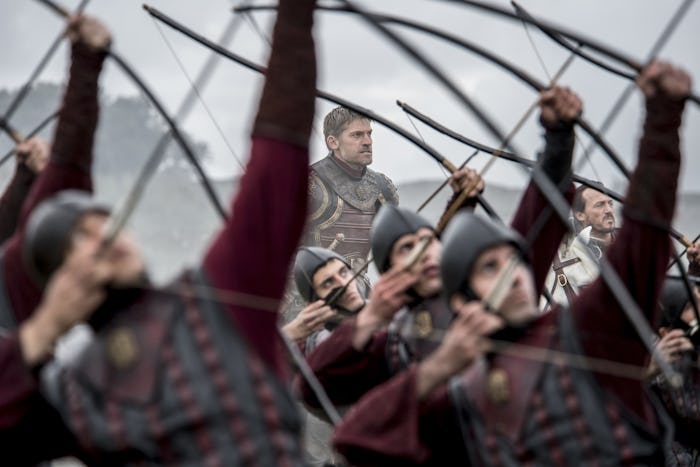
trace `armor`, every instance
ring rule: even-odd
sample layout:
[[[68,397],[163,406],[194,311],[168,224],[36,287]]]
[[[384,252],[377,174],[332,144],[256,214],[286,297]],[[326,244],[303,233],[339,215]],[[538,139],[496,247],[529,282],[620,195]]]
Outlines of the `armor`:
[[[379,207],[384,204],[398,204],[398,192],[389,178],[368,168],[358,177],[351,174],[338,164],[332,154],[311,166],[309,185],[310,204],[305,245],[327,248],[342,233],[345,239],[337,244],[335,251],[344,257],[355,271],[364,266],[370,249],[369,242],[370,225]]]
[[[656,410],[657,418],[651,427],[643,423],[599,384],[593,373],[586,369],[569,366],[562,360],[547,364],[513,356],[497,355],[490,360],[481,358],[465,373],[452,379],[450,387],[450,395],[457,410],[463,437],[473,465],[520,465],[524,464],[549,465],[664,465],[663,447],[668,443],[671,432],[670,421],[663,410]],[[548,344],[549,348],[581,355],[582,351],[572,317],[568,310],[559,309],[543,319],[552,319],[559,333],[551,335],[549,322],[535,330],[537,345]]]
[[[453,313],[442,296],[433,297],[415,302],[397,314],[389,326],[386,355],[391,374],[397,374],[409,367],[411,363],[423,360],[440,345],[440,341],[435,336],[447,331],[454,317]]]
[[[135,465],[149,461],[158,465],[304,466],[300,449],[301,423],[296,406],[284,383],[276,378],[254,351],[250,351],[235,326],[213,298],[192,298],[192,287],[205,288],[207,283],[201,273],[187,275],[173,285],[171,291],[150,291],[132,306],[117,313],[111,321],[99,330],[94,341],[70,366],[51,371],[44,379],[44,391],[87,452],[96,454],[95,464]]]

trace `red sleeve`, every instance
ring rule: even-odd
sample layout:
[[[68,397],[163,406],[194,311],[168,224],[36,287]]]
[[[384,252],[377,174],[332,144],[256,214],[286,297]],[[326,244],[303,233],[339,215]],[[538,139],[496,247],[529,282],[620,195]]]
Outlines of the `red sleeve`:
[[[347,319],[324,341],[308,355],[308,361],[311,368],[334,404],[346,406],[353,404],[368,391],[390,378],[385,356],[387,341],[387,334],[385,330],[374,335],[372,339],[362,351],[356,350],[351,343],[355,330],[355,319]],[[301,377],[298,382],[303,401],[309,406],[315,408],[321,408],[308,384]]]
[[[34,173],[23,163],[18,163],[13,177],[0,199],[0,244],[3,243],[12,236],[16,229],[22,205],[36,177]]]
[[[458,461],[464,445],[445,386],[440,388],[426,401],[418,402],[416,388],[416,365],[368,393],[348,412],[340,425],[336,428],[333,439],[333,445],[353,466],[397,466],[429,465],[440,466],[462,464]]]
[[[534,228],[539,228],[539,223],[546,222],[532,242],[531,247],[530,261],[534,277],[535,290],[539,293],[543,288],[546,277],[560,242],[567,230],[566,226],[550,207],[548,202],[538,189],[534,182],[530,182],[522,198],[511,224],[512,228],[520,233],[524,238],[528,238],[528,233]],[[573,198],[575,191],[573,185],[569,186],[563,197],[570,203]],[[546,219],[541,217],[547,215]]]
[[[643,313],[650,322],[654,322],[655,306],[668,262],[671,245],[667,229],[673,217],[680,160],[678,131],[683,104],[656,100],[647,103],[647,115],[643,136],[640,142],[639,163],[631,179],[624,209],[624,224],[606,254],[608,261],[625,285]],[[606,284],[599,278],[581,294],[574,305],[573,311],[585,351],[592,356],[643,367],[648,353]],[[640,416],[649,416],[648,405],[639,384],[631,380],[607,375],[598,375],[599,380]],[[631,391],[630,384],[636,385]]]
[[[279,355],[281,343],[277,334],[277,320],[276,305],[284,291],[288,266],[296,247],[304,224],[308,173],[308,151],[304,148],[265,138],[253,138],[252,155],[231,210],[232,216],[210,247],[204,260],[204,269],[210,281],[217,288],[246,294],[268,309],[232,304],[226,306],[242,334],[263,359],[274,368],[279,368],[282,360]],[[277,345],[271,345],[271,339],[275,339]]]
[[[277,331],[278,310],[285,287],[289,266],[299,242],[306,217],[308,169],[308,145],[314,113],[316,72],[315,52],[312,34],[314,0],[282,0],[279,5],[273,36],[273,45],[265,81],[254,125],[251,156],[231,210],[231,217],[208,250],[203,265],[206,274],[215,287],[247,295],[264,307],[229,304],[227,310],[251,348],[283,378],[286,365],[282,353],[283,345]]]
[[[38,393],[38,382],[25,363],[19,343],[18,332],[0,336],[0,430],[13,426],[20,420],[28,409],[30,399]]]
[[[62,190],[69,189],[92,190],[91,170],[94,133],[97,124],[98,102],[98,78],[104,58],[104,53],[90,51],[87,47],[81,44],[75,44],[72,48],[72,60],[69,80],[53,141],[50,161],[35,182],[23,207],[17,231],[8,242],[2,261],[5,290],[18,323],[27,318],[37,306],[41,293],[26,273],[21,257],[21,249],[23,229],[29,215],[37,204]]]

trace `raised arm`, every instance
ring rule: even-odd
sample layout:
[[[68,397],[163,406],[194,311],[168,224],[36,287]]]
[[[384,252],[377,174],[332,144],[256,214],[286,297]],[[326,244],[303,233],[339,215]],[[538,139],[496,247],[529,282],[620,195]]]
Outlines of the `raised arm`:
[[[55,130],[49,164],[38,179],[23,207],[20,229],[36,204],[62,190],[71,189],[92,190],[92,180],[91,176],[94,136],[98,120],[98,80],[111,38],[109,31],[96,19],[88,16],[79,16],[70,19],[67,34],[72,43],[70,76],[57,125]]]
[[[671,246],[668,233],[675,207],[677,183],[680,166],[679,131],[685,98],[690,88],[690,79],[687,74],[664,63],[655,62],[644,69],[640,79],[640,85],[646,97],[646,117],[639,149],[639,161],[630,181],[624,209],[624,223],[607,255],[610,264],[617,273],[644,314],[651,322],[656,309],[656,302],[668,262]],[[593,356],[640,366],[644,366],[647,353],[621,308],[606,285],[599,278],[580,295],[573,308],[574,314],[585,352]],[[600,374],[599,379],[633,409],[640,413],[644,407],[642,391],[629,391],[630,381]]]
[[[111,41],[110,33],[99,21],[86,15],[70,19],[68,31],[72,44],[70,76],[53,142],[49,163],[35,182],[23,206],[17,230],[7,243],[2,262],[5,290],[16,319],[20,322],[27,318],[37,306],[41,292],[26,273],[21,256],[21,249],[23,229],[29,215],[38,203],[59,191],[67,189],[92,190],[91,173],[93,140],[97,122],[98,102],[98,79],[105,56],[104,51]]]
[[[541,93],[540,106],[541,111],[540,122],[545,130],[545,149],[538,157],[539,167],[560,190],[570,202],[573,197],[573,188],[570,181],[574,144],[573,119],[582,113],[582,104],[578,96],[566,88],[555,87]],[[531,241],[531,251],[535,253],[531,258],[536,290],[542,290],[546,276],[559,243],[566,230],[565,224],[554,214],[545,198],[532,181],[522,198],[511,225],[517,231],[525,238]],[[540,229],[538,235],[532,240],[527,237],[531,229]]]
[[[308,168],[308,144],[314,111],[316,69],[314,45],[311,33],[315,0],[282,0],[279,6],[266,80],[253,130],[252,152],[231,211],[231,217],[209,249],[204,260],[204,271],[215,287],[266,299],[274,304],[282,297],[287,277],[287,271],[300,238],[306,215]],[[283,361],[279,356],[279,340],[277,336],[277,313],[249,306],[227,305],[228,310],[250,345],[270,366],[280,369]]]

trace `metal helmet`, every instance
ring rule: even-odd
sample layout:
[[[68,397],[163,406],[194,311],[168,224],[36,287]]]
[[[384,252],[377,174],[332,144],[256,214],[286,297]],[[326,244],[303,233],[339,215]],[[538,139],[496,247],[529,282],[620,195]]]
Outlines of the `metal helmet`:
[[[350,265],[344,257],[337,253],[328,249],[317,247],[303,247],[298,250],[293,268],[294,279],[298,290],[301,296],[308,302],[316,301],[319,298],[315,292],[313,284],[313,277],[315,273],[332,259],[336,259],[342,262],[350,269]]]
[[[664,281],[659,300],[662,307],[662,326],[667,326],[676,327],[680,322],[682,312],[689,302],[690,298],[685,286],[681,280],[668,278]]]
[[[527,257],[524,241],[516,231],[508,227],[470,212],[463,211],[455,215],[442,235],[442,242],[443,246],[441,264],[441,272],[443,280],[443,291],[448,298],[457,292],[461,292],[469,299],[480,299],[470,287],[468,283],[475,261],[482,252],[489,248],[502,244],[511,244],[517,249],[523,258]]]
[[[50,198],[41,202],[30,214],[23,237],[22,254],[24,264],[33,280],[41,287],[45,286],[51,276],[62,264],[69,246],[72,232],[78,221],[84,214],[93,213],[110,214],[110,208],[94,199],[89,193],[77,190],[65,190]]]
[[[410,210],[402,208],[389,204],[384,204],[375,217],[372,223],[370,234],[370,240],[373,260],[377,268],[380,273],[386,272],[390,267],[389,261],[392,248],[396,241],[402,236],[415,233],[418,229],[423,228],[433,229],[433,227],[428,221],[418,214]]]

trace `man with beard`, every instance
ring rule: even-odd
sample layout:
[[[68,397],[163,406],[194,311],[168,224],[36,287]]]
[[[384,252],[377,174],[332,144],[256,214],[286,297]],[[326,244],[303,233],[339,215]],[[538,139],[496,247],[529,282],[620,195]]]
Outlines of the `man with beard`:
[[[90,319],[96,332],[95,341],[68,366],[47,368],[43,389],[93,464],[220,465],[303,466],[299,441],[300,423],[295,405],[284,384],[287,368],[277,330],[277,312],[290,261],[302,232],[307,203],[308,145],[314,110],[316,66],[312,34],[314,0],[282,0],[279,8],[266,78],[252,132],[251,157],[231,209],[232,215],[212,242],[198,271],[185,272],[167,288],[155,288],[148,282],[142,256],[121,232],[111,244],[104,241],[107,214],[98,208],[81,209],[92,201],[83,193],[63,193],[42,203],[32,214],[23,243],[25,263],[36,281],[47,281],[68,255],[79,253],[96,257],[112,266],[109,287],[100,289],[108,296]]]
[[[598,261],[615,238],[615,218],[613,200],[607,195],[595,189],[581,185],[576,191],[572,204],[572,210],[576,227],[577,235],[568,235],[561,245],[554,259],[551,270],[545,282],[545,286],[557,303],[564,304],[571,304],[582,288],[593,282],[598,275]]]
[[[337,107],[325,116],[323,127],[325,142],[330,154],[312,165],[309,180],[310,199],[307,228],[303,244],[307,246],[328,247],[341,233],[343,240],[334,248],[351,266],[355,272],[365,264],[369,250],[369,231],[372,220],[380,206],[387,203],[396,205],[399,201],[397,189],[388,177],[367,167],[373,162],[371,122],[368,118],[344,107]]]
[[[521,227],[523,218],[538,217],[548,207],[541,195],[522,202],[511,230],[469,213],[460,214],[446,230],[441,268],[450,305],[458,315],[439,348],[428,358],[365,396],[336,431],[335,446],[354,465],[659,465],[663,465],[667,426],[648,399],[643,379],[647,351],[609,288],[600,278],[583,291],[569,311],[558,307],[543,316],[537,309],[537,296],[566,226],[551,214],[537,234]],[[606,257],[648,319],[654,314],[670,251],[667,229],[673,218],[680,161],[678,128],[691,81],[686,73],[662,62],[653,62],[642,70],[638,83],[646,98],[647,111],[637,167],[632,177],[624,209],[625,221]],[[638,375],[613,371],[606,363],[613,361],[638,370]],[[518,233],[531,236],[528,246]],[[400,438],[401,450],[393,446]]]

